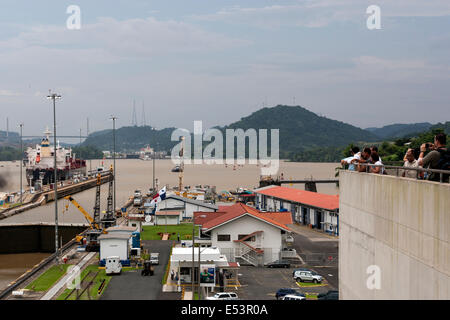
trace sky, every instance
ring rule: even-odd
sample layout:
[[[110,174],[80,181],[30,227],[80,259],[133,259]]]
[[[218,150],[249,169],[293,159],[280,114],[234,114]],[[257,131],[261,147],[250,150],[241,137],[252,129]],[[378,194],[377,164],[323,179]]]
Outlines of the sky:
[[[46,98],[50,89],[63,97],[57,103],[57,128],[60,135],[79,135],[80,128],[85,135],[88,117],[90,132],[111,128],[111,115],[118,117],[117,127],[131,125],[134,103],[139,126],[144,122],[141,110],[145,109],[145,123],[157,128],[172,127],[192,129],[194,120],[203,120],[203,127],[229,124],[263,107],[281,104],[302,106],[318,114],[364,128],[395,123],[450,121],[450,0],[271,0],[170,0],[160,1],[126,0],[67,1],[59,0],[0,0],[0,129],[5,130],[7,117],[11,130],[16,131],[19,123],[24,122],[24,135],[41,135],[47,126],[52,128],[53,120],[52,104]],[[380,7],[380,29],[369,30],[367,9],[371,4]],[[80,7],[81,29],[69,29],[66,22],[72,13],[66,10],[71,4]]]

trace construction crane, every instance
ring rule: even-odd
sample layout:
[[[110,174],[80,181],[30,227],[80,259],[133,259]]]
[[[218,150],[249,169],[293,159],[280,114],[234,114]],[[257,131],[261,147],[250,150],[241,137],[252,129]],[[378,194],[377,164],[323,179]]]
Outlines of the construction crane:
[[[84,216],[89,223],[91,228],[91,229],[100,230],[101,228],[83,207],[71,196],[67,196],[63,198],[71,202]],[[67,204],[66,207],[67,210],[69,205],[69,204]]]
[[[99,172],[97,175],[96,194],[94,210],[94,222],[98,225],[100,222],[100,198],[101,176]]]
[[[181,196],[183,183],[184,169],[184,138],[182,135],[181,140],[181,149],[179,153],[180,158],[181,157],[180,161],[179,180],[179,184],[178,189]]]
[[[113,225],[115,225],[116,221],[116,219],[114,215],[113,202],[113,196],[112,198],[113,190],[113,183],[114,177],[113,172],[113,168],[111,165],[110,170],[110,174],[109,189],[107,201],[107,209],[105,214],[102,220],[102,224],[105,229]]]

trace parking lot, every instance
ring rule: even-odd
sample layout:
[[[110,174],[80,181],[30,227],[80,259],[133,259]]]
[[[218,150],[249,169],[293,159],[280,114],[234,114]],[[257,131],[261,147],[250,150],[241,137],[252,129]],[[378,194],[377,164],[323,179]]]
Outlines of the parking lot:
[[[321,284],[316,285],[309,287],[299,287],[296,283],[292,276],[293,270],[296,268],[258,268],[250,266],[241,266],[239,273],[240,274],[239,279],[241,286],[237,291],[232,288],[229,289],[238,293],[240,299],[251,300],[271,300],[275,299],[275,294],[278,289],[283,288],[292,288],[296,289],[300,292],[307,294],[312,294],[325,293],[330,290],[334,289],[326,280]],[[318,271],[311,267],[311,270],[318,272]]]

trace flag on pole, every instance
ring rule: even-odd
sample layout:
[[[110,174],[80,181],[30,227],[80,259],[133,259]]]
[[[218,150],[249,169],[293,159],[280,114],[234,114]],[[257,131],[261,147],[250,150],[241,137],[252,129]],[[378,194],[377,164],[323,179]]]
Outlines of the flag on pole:
[[[160,202],[166,198],[166,187],[163,187],[153,198],[150,205],[152,206],[154,205],[156,209],[156,205],[159,201]]]

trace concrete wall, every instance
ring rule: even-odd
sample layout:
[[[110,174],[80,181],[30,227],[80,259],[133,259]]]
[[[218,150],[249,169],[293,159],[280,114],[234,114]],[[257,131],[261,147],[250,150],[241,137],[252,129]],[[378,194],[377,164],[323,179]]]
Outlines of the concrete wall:
[[[339,222],[340,232],[339,255],[339,283],[340,299],[450,299],[450,184],[446,184],[402,178],[392,176],[340,171],[340,215]],[[369,289],[367,285],[368,278],[374,279],[366,270],[371,265],[379,266],[380,273],[380,289]]]
[[[0,254],[15,253],[50,252],[55,252],[55,235],[54,231],[55,227],[50,225],[33,224],[31,225],[0,225]],[[85,226],[67,226],[59,225],[58,232],[63,244],[67,243],[75,237],[75,236],[88,228]]]

